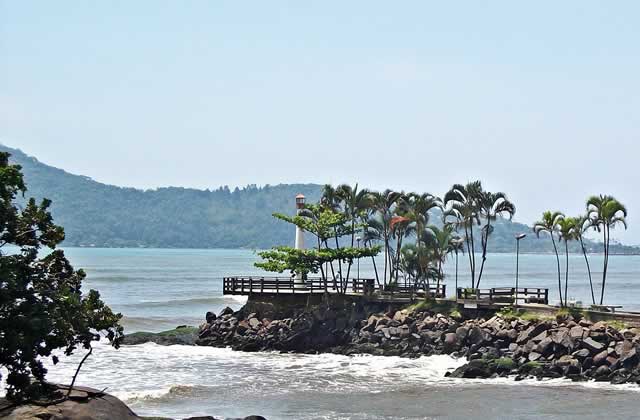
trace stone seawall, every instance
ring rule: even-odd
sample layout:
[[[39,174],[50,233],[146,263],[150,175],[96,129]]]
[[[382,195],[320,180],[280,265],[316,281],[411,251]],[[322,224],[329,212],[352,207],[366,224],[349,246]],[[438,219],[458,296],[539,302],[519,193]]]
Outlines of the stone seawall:
[[[398,306],[345,297],[328,301],[314,295],[313,300],[303,301],[299,299],[290,302],[285,298],[250,299],[239,312],[227,308],[218,315],[207,313],[207,322],[200,327],[196,344],[212,346],[229,346],[240,351],[274,351],[309,353],[329,352],[349,355],[362,353],[411,357],[445,354],[465,358],[470,362],[449,374],[456,377],[481,378],[500,376],[549,378],[566,377],[576,381],[587,380],[610,381],[614,383],[640,383],[639,354],[640,330],[635,328],[616,328],[604,322],[593,322],[566,314],[553,319],[523,319],[499,314],[484,318],[463,319],[455,308],[455,304],[427,303],[403,309]]]

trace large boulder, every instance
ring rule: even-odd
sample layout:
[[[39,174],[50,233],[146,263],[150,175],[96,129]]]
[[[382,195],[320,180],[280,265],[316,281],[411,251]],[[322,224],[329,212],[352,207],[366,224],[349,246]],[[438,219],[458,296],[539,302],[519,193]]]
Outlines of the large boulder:
[[[488,378],[494,373],[490,366],[488,362],[482,359],[475,359],[464,365],[458,368],[450,374],[451,377],[458,378]]]
[[[1,418],[9,420],[36,420],[40,419],[59,420],[135,420],[142,419],[121,401],[113,396],[91,388],[75,386],[69,398],[59,403],[46,406],[29,404],[17,406],[9,411],[4,409],[0,414]],[[58,390],[63,394],[67,393],[68,387],[60,385]],[[0,399],[0,406],[8,405],[4,399]]]

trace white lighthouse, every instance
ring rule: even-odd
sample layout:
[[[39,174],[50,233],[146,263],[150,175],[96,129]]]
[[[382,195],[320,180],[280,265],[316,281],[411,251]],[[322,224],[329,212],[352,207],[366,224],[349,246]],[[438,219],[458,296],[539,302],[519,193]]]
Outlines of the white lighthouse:
[[[296,226],[295,249],[305,249],[303,230],[298,226]],[[299,194],[295,197],[296,203],[297,214],[299,215],[305,204],[305,197],[303,194]],[[296,283],[303,283],[302,274],[297,272],[296,279]]]

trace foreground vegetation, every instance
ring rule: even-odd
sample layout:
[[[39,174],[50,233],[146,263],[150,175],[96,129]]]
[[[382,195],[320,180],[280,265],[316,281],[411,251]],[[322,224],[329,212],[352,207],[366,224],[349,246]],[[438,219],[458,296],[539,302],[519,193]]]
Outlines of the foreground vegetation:
[[[99,293],[95,289],[83,294],[82,285],[85,274],[82,270],[74,270],[62,251],[55,248],[64,238],[64,230],[55,224],[49,212],[50,201],[44,200],[38,203],[31,197],[23,207],[16,204],[16,196],[25,194],[26,190],[20,166],[9,164],[7,153],[0,152],[0,366],[7,370],[6,382],[7,398],[13,401],[20,402],[50,397],[56,388],[46,382],[47,371],[43,363],[43,358],[50,358],[54,365],[59,361],[54,351],[60,349],[67,357],[80,348],[87,350],[86,358],[92,352],[92,342],[100,339],[102,335],[117,348],[123,336],[123,330],[119,323],[121,314],[115,314],[100,299]],[[6,244],[15,248],[10,252],[2,250]],[[42,248],[48,251],[44,257],[39,254]]]

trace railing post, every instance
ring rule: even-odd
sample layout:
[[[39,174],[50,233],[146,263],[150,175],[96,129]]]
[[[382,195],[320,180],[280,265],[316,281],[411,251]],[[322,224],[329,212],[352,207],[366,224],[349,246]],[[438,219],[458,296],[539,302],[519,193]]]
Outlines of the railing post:
[[[249,295],[251,295],[253,291],[252,288],[253,290],[253,279],[251,276],[249,279]]]
[[[548,289],[545,289],[545,304],[548,305]]]
[[[260,293],[262,294],[264,290],[264,277],[261,277],[260,282]]]
[[[276,277],[275,280],[276,290],[276,294],[279,294],[279,284],[278,277]]]
[[[245,279],[243,276],[241,279],[241,293],[244,294],[244,287]]]

